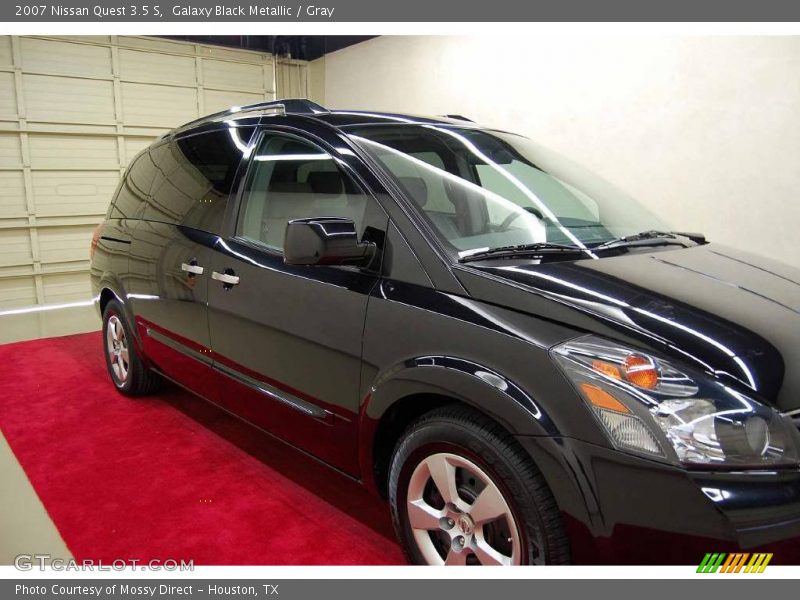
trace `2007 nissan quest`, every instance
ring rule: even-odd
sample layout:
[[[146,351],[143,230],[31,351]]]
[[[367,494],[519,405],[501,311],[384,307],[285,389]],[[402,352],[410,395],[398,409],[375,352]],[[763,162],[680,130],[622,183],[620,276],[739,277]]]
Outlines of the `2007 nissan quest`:
[[[166,377],[388,497],[398,537],[412,563],[502,565],[580,562],[699,562],[704,553],[740,549],[774,552],[776,562],[796,560],[800,546],[800,270],[706,241],[701,234],[677,232],[609,184],[521,136],[477,126],[463,117],[432,118],[327,110],[307,100],[288,100],[234,108],[172,130],[133,159],[93,240],[92,281],[102,319],[108,373],[117,389],[128,396],[151,394]]]

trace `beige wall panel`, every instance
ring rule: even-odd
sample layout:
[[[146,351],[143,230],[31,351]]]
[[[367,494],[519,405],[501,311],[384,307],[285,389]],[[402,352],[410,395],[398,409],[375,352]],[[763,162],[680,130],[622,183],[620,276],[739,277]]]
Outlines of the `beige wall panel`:
[[[197,93],[196,89],[134,83],[122,83],[122,94],[123,112],[126,124],[173,127],[180,124],[198,117],[197,110]]]
[[[299,64],[295,62],[289,63],[279,63],[277,71],[277,81],[280,98],[303,98],[308,96],[308,87],[306,77],[307,66],[304,64]]]
[[[111,49],[108,47],[32,38],[21,38],[22,68],[26,71],[102,77],[110,77],[112,73]]]
[[[19,134],[15,133],[6,133],[2,132],[0,135],[0,168],[21,167],[22,163],[20,140]]]
[[[0,219],[7,218],[18,217],[27,215],[27,209],[25,195],[23,174],[21,170],[19,171],[0,171]],[[2,256],[6,249],[0,246],[0,261],[2,261]]]
[[[169,132],[173,128],[167,127],[154,127],[138,126],[124,125],[121,133],[126,136],[136,137],[141,138],[145,137],[153,140]]]
[[[114,107],[113,84],[109,81],[23,74],[23,82],[27,119],[48,122],[73,122],[102,123],[114,122]]]
[[[214,112],[226,109],[235,106],[242,106],[248,104],[259,102],[264,100],[263,95],[254,93],[229,91],[211,90],[206,89],[204,92],[204,105],[207,112]]]
[[[265,88],[264,71],[262,65],[235,63],[208,59],[204,59],[202,63],[203,75],[203,84],[207,87],[218,87],[248,90],[260,90]],[[271,81],[267,87],[271,87]]]
[[[125,156],[128,163],[140,152],[149,146],[154,141],[155,137],[134,137],[126,137],[124,141]]]
[[[183,54],[194,55],[194,45],[178,42],[174,42],[160,39],[136,37],[121,37],[117,38],[117,42],[120,47],[137,48],[152,51],[175,54]]]
[[[78,42],[78,41],[95,45],[107,45],[111,44],[111,40],[110,36],[64,36],[52,35],[50,36],[38,36],[41,37],[45,37],[50,39],[61,40],[72,42]]]
[[[87,276],[82,273],[65,273],[63,274],[50,274],[42,276],[45,300],[48,303],[57,303],[81,301],[91,297],[91,287]]]
[[[15,85],[13,73],[0,72],[0,119],[17,119],[17,107]]]
[[[69,227],[53,227],[39,228],[39,240],[40,258],[42,263],[57,263],[79,261],[88,261],[91,236],[94,226],[89,225]]]
[[[196,85],[196,68],[194,58],[186,56],[177,56],[125,49],[121,49],[119,53],[120,67],[120,78],[125,79],[192,85]]]
[[[33,278],[27,277],[14,277],[6,279],[0,278],[0,310],[31,305],[36,303],[36,293],[35,284]]]
[[[112,171],[32,171],[33,192],[36,199],[36,214],[42,217],[88,215],[104,215],[108,209],[109,201],[118,183],[118,174]]]
[[[13,266],[30,264],[32,262],[31,239],[27,230],[22,228],[15,228],[13,229],[0,229],[0,266]]]
[[[13,65],[11,38],[10,36],[0,36],[0,66],[7,67]]]
[[[230,49],[217,46],[200,46],[198,54],[204,57],[217,58],[235,62],[241,62],[258,64],[269,63],[270,58],[269,54],[258,53],[250,51]]]
[[[97,137],[70,135],[48,135],[38,134],[29,136],[31,167],[35,169],[84,169],[117,168],[119,164],[117,153],[117,143],[115,138],[109,136]]]
[[[116,125],[109,123],[105,124],[87,123],[55,123],[27,121],[27,132],[32,133],[59,134],[72,134],[91,135],[89,136],[116,134],[117,130]]]

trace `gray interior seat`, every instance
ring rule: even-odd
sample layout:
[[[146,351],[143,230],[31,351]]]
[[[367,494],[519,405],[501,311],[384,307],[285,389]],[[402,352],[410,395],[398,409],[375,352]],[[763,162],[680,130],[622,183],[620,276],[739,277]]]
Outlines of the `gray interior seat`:
[[[242,229],[244,235],[252,239],[257,239],[274,248],[283,248],[286,226],[289,221],[295,219],[330,216],[351,218],[360,230],[366,205],[366,196],[359,193],[345,193],[346,181],[339,170],[318,170],[307,173],[305,182],[297,181],[276,181],[268,180],[275,174],[272,170],[264,169],[254,181],[245,211]]]
[[[448,239],[456,239],[462,237],[455,224],[451,215],[439,212],[425,210],[428,200],[428,189],[427,184],[423,178],[419,177],[399,177],[398,180],[408,195],[419,207],[442,233]]]
[[[265,195],[265,199],[260,226],[260,234],[259,239],[271,247],[282,248],[285,236],[286,225],[289,220],[318,216],[316,196],[313,192],[310,184],[293,182],[273,182]]]

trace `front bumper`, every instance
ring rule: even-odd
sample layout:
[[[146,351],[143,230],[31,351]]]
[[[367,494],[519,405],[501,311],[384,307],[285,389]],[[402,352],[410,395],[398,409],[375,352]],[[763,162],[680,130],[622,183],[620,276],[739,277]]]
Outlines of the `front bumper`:
[[[628,564],[698,564],[707,552],[773,552],[772,564],[800,564],[800,469],[748,472],[691,471],[622,453],[611,449],[563,438],[519,437],[520,442],[541,469],[561,509],[570,539],[573,559],[577,563]]]

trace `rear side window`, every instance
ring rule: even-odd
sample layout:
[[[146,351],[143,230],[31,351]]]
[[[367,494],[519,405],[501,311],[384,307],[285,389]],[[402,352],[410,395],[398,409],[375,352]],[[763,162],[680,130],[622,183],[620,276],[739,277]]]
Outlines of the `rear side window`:
[[[253,162],[249,171],[243,203],[239,218],[239,235],[261,243],[273,249],[282,251],[287,223],[294,219],[320,217],[344,217],[353,220],[358,232],[362,235],[369,198],[347,174],[339,167],[333,157],[324,150],[304,140],[277,134],[268,134],[261,140],[253,157]]]
[[[140,217],[144,206],[148,201],[151,187],[157,172],[149,150],[146,150],[135,158],[126,171],[117,189],[113,204],[109,212],[109,218],[119,218],[119,219]]]
[[[214,233],[220,233],[225,210],[231,193],[235,175],[245,149],[253,132],[253,128],[232,128],[187,136],[156,147],[151,150],[151,156],[158,173],[150,192],[143,219],[178,224]]]

